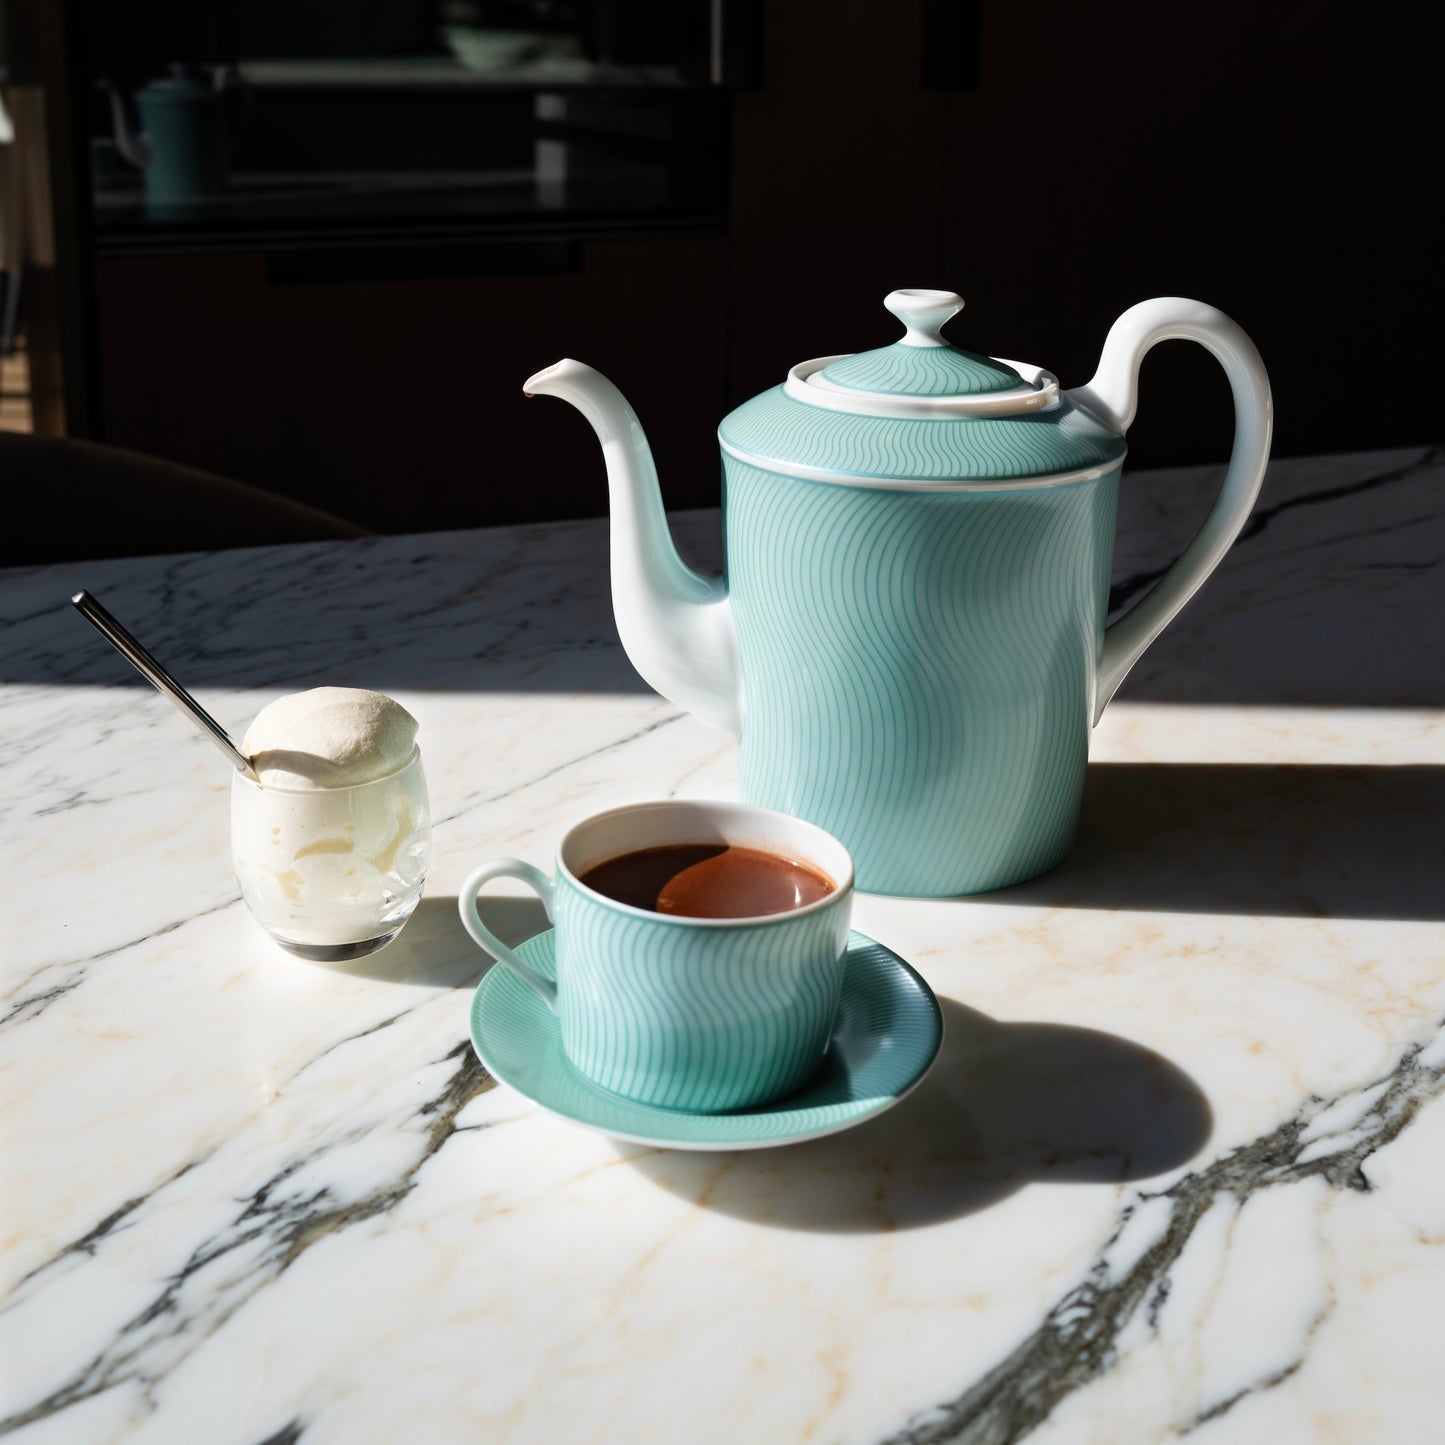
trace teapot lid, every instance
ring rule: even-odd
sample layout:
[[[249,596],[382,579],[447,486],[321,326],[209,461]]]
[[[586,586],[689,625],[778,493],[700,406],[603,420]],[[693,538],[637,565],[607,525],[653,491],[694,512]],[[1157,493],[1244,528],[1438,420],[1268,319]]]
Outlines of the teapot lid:
[[[1122,435],[1059,389],[1058,379],[1040,367],[974,354],[950,345],[940,328],[963,307],[962,298],[952,292],[914,289],[890,292],[883,304],[904,323],[905,335],[891,346],[853,355],[815,358],[792,367],[783,383],[747,401],[723,419],[718,434],[724,453],[772,472],[811,480],[923,490],[979,490],[1052,485],[1095,477],[1118,463],[1127,449]]]
[[[1049,408],[1059,400],[1058,380],[1040,368],[975,354],[952,345],[941,335],[941,327],[965,305],[962,298],[951,291],[911,289],[892,291],[883,303],[905,326],[904,336],[893,345],[857,354],[818,358],[792,367],[783,386],[789,397],[810,405],[858,415],[924,419],[1002,417]]]
[[[994,395],[1019,389],[1025,382],[1013,365],[955,347],[941,335],[942,327],[965,306],[963,299],[951,291],[909,289],[891,291],[882,304],[906,326],[903,338],[889,346],[836,359],[814,374],[814,384],[870,393],[929,397]]]
[[[148,99],[190,99],[203,96],[210,97],[217,95],[217,87],[214,81],[189,64],[182,62],[172,62],[169,66],[167,75],[150,80],[137,92],[138,96]]]

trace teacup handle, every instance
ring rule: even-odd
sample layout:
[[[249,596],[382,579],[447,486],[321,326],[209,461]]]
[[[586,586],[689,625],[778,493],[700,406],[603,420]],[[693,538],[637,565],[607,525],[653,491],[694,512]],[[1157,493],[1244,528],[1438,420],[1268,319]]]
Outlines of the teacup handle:
[[[1122,313],[1108,333],[1095,377],[1086,385],[1066,393],[1123,434],[1136,412],[1138,371],[1143,357],[1158,341],[1188,338],[1206,347],[1222,365],[1231,386],[1235,412],[1235,433],[1229,465],[1218,499],[1194,539],[1146,597],[1106,630],[1098,673],[1094,723],[1136,661],[1216,567],[1244,525],[1259,492],[1269,452],[1272,423],[1272,400],[1268,377],[1256,347],[1240,327],[1217,309],[1185,298],[1163,297],[1143,302]]]
[[[499,877],[516,878],[534,890],[539,896],[550,920],[552,916],[552,881],[536,867],[520,859],[502,858],[481,865],[468,876],[459,893],[458,902],[461,919],[470,936],[498,961],[508,967],[537,993],[555,1014],[557,1005],[556,982],[547,978],[502,943],[482,922],[477,906],[477,897],[485,884]]]

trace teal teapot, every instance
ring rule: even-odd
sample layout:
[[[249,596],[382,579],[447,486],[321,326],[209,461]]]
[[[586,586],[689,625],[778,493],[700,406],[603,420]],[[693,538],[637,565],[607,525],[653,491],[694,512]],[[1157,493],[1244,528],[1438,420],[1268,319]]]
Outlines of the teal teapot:
[[[234,65],[197,67],[175,62],[166,77],[153,80],[136,92],[134,98],[142,129],[132,129],[119,92],[105,79],[97,83],[109,94],[115,145],[121,156],[142,171],[145,199],[150,208],[167,208],[224,194],[230,157],[238,138],[240,118],[248,93]]]
[[[853,852],[859,888],[893,895],[944,896],[985,892],[1025,881],[1057,865],[1072,847],[1092,728],[1130,668],[1220,561],[1253,508],[1268,457],[1273,412],[1268,378],[1255,346],[1238,326],[1214,308],[1177,297],[1136,304],[1111,327],[1093,380],[1069,391],[1042,368],[970,353],[947,342],[941,328],[964,304],[953,292],[900,289],[883,301],[905,330],[891,347],[807,361],[722,420],[726,576],[704,577],[681,562],[668,531],[650,451],[638,419],[616,387],[591,367],[566,359],[529,378],[523,390],[568,400],[586,415],[602,443],[610,485],[612,591],[619,634],[633,666],[662,695],[738,737],[741,798],[822,825]],[[1119,482],[1142,356],[1159,340],[1191,338],[1215,354],[1232,385],[1236,436],[1221,492],[1199,533],[1150,593],[1113,624],[1105,627]]]

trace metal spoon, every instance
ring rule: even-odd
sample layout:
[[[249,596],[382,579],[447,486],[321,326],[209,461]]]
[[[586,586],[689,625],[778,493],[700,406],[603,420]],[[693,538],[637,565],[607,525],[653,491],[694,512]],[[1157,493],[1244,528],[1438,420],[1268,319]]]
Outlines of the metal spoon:
[[[169,673],[153,655],[145,648],[88,592],[82,589],[71,598],[72,604],[135,668],[180,710],[187,715],[224,754],[236,769],[253,780],[261,782],[250,762],[226,732]]]

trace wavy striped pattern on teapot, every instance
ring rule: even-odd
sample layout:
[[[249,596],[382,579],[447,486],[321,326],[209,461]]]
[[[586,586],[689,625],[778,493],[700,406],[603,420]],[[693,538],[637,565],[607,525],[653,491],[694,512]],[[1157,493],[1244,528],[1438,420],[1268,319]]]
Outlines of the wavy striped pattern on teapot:
[[[859,889],[895,894],[941,896],[988,891],[1025,880],[1055,865],[1070,848],[1084,779],[1096,672],[1104,622],[1117,500],[1117,470],[1091,482],[1032,492],[921,494],[838,487],[777,476],[728,458],[726,476],[727,550],[744,685],[739,781],[745,801],[802,816],[836,834],[854,855]]]
[[[576,1070],[608,1091],[655,1106],[704,1112],[738,1108],[786,1094],[809,1077],[825,1053],[841,988],[848,929],[847,900],[762,926],[697,927],[654,916],[644,919],[598,903],[561,876],[554,901],[558,953],[559,1013],[564,1051]]]
[[[860,416],[806,405],[777,387],[748,401],[725,418],[718,431],[722,440],[765,465],[770,461],[797,463],[850,476],[922,481],[995,479],[1003,481],[1068,472],[1121,460],[1127,448],[1124,440],[1086,411],[1065,400],[1047,410],[1008,417],[923,420]]]
[[[823,375],[830,381],[852,388],[883,393],[931,396],[963,394],[989,394],[1022,386],[1022,379],[1017,370],[952,347],[923,347],[900,344],[850,356],[825,368]]]

